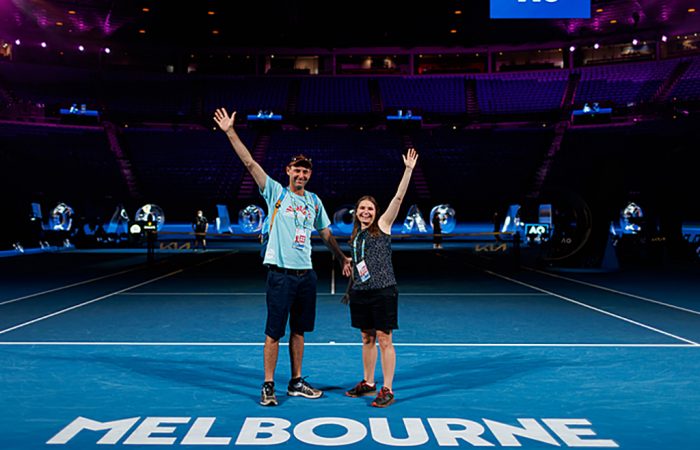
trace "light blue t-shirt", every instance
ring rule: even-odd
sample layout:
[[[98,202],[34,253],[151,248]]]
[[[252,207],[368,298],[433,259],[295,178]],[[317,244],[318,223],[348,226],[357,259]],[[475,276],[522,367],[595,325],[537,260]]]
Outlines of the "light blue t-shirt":
[[[269,264],[288,269],[311,269],[311,234],[314,229],[321,230],[330,226],[330,221],[321,201],[316,195],[308,191],[301,196],[288,191],[282,201],[269,233],[269,238],[263,264]],[[273,213],[275,205],[282,195],[284,189],[288,189],[268,176],[264,190],[260,191],[267,204],[270,217]],[[294,243],[297,229],[304,229],[306,236],[306,241],[302,249],[295,248]]]

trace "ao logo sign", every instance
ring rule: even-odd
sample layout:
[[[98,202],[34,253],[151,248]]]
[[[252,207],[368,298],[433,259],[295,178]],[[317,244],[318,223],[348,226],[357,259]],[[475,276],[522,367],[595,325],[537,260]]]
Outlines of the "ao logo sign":
[[[527,233],[527,234],[540,235],[544,234],[546,231],[546,227],[545,227],[541,225],[531,225]]]
[[[490,0],[490,17],[494,19],[534,19],[543,18],[547,19],[562,18],[590,18],[590,0]]]

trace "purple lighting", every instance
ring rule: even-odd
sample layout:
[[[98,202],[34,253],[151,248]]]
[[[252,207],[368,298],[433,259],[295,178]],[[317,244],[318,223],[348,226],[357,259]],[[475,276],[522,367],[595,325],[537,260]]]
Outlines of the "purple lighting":
[[[111,52],[110,48],[104,48],[104,53],[108,54],[112,53]]]
[[[573,45],[569,47],[569,51],[572,52],[574,52],[576,49],[577,48]]]
[[[636,38],[632,40],[632,45],[634,46],[638,45],[638,41],[639,42]]]
[[[47,46],[46,42],[41,42],[40,46],[43,48],[46,48]]]
[[[661,38],[662,42],[667,42],[668,38],[666,35],[663,35]]]
[[[82,52],[86,49],[85,48],[83,45],[79,45],[78,48],[79,51]]]
[[[15,45],[19,46],[20,44],[21,46],[21,42],[20,39],[16,39],[15,41]]]
[[[597,49],[595,50],[599,49],[600,45],[597,43],[595,43],[593,47],[595,48],[593,49]]]

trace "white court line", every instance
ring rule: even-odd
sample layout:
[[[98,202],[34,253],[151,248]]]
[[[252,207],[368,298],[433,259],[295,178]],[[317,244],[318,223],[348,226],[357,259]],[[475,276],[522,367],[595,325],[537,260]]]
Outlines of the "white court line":
[[[691,340],[678,336],[654,327],[645,324],[592,306],[538,287],[488,270],[483,269],[485,272],[492,275],[500,278],[550,295],[555,297],[595,311],[644,328],[693,345],[700,346],[700,344]]]
[[[143,286],[162,279],[181,273],[188,268],[195,267],[220,259],[234,253],[228,253],[228,254],[207,260],[196,264],[187,268],[179,269],[169,273],[131,286],[87,301],[40,317],[14,326],[0,331],[0,335],[7,333],[12,331],[32,324],[64,313],[96,302],[107,298],[112,297],[132,289]]]
[[[561,279],[599,289],[621,295],[626,296],[648,302],[660,305],[679,310],[693,314],[700,315],[700,311],[694,310],[663,302],[649,298],[626,292],[617,290],[603,286],[555,274],[523,266],[527,270],[532,271],[552,277]]]
[[[114,273],[71,284],[59,287],[44,291],[31,294],[0,302],[0,306],[16,302],[38,296],[51,293],[89,283],[116,276],[139,269],[146,267],[147,266],[139,266]]]
[[[100,297],[95,298],[90,300],[40,317],[14,326],[0,331],[0,335],[4,334],[9,332],[29,325],[64,313],[96,302],[116,295],[126,291],[176,274],[184,271],[184,269],[181,269],[164,275],[126,288]]]
[[[119,295],[130,296],[175,296],[179,295],[194,296],[253,296],[257,295],[261,296],[265,296],[266,292],[238,292],[234,293],[214,292],[127,292]],[[538,293],[406,293],[400,292],[399,296],[429,296],[433,297],[440,296],[548,296],[548,294]],[[344,294],[317,293],[317,296],[341,296]]]
[[[571,348],[700,348],[698,345],[686,344],[646,344],[624,343],[615,344],[607,343],[479,343],[395,343],[394,346],[407,347],[448,347],[467,348],[494,347]],[[16,342],[0,342],[0,346],[123,346],[146,347],[150,346],[183,347],[189,346],[200,347],[264,347],[264,342],[110,342],[48,341],[44,342],[30,341],[18,341]],[[330,346],[362,346],[361,342],[345,343],[330,343],[320,343],[306,342],[305,345],[321,347]],[[281,346],[288,346],[288,343],[280,343]]]

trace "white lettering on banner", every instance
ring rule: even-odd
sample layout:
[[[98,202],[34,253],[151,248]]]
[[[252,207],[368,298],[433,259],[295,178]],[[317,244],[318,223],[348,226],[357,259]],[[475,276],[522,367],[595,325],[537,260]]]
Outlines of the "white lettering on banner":
[[[429,418],[428,421],[440,446],[459,446],[458,439],[461,439],[474,446],[493,446],[495,445],[479,437],[485,430],[481,424],[470,420],[455,418]],[[460,429],[452,429],[450,425],[455,425],[460,427]]]
[[[291,426],[290,421],[279,418],[246,418],[242,428],[236,441],[236,445],[274,445],[284,443],[290,439],[290,433],[285,430]],[[269,434],[269,437],[257,437],[261,433]]]
[[[521,446],[521,444],[515,436],[519,436],[527,438],[556,446],[560,445],[535,419],[517,419],[523,428],[493,421],[485,418],[484,422],[498,441],[503,446]]]
[[[78,417],[72,422],[47,442],[47,444],[65,444],[77,435],[82,429],[93,431],[102,431],[109,430],[101,439],[97,441],[97,444],[116,444],[141,417],[136,417],[103,423],[82,417]]]
[[[170,434],[175,431],[176,427],[161,427],[161,423],[185,424],[190,421],[190,417],[147,417],[126,440],[123,444],[128,445],[172,445],[175,441],[176,437],[151,437],[151,434],[158,433],[165,433]]]
[[[333,446],[350,445],[358,442],[365,438],[367,431],[363,424],[355,420],[335,417],[309,419],[298,424],[294,429],[294,436],[302,442],[313,445],[328,446]],[[337,425],[346,429],[346,433],[338,437],[334,437],[330,438],[319,436],[314,432],[315,428],[323,425]]]
[[[424,444],[429,441],[429,436],[420,418],[404,418],[403,422],[408,435],[406,438],[399,439],[392,436],[388,422],[386,418],[370,418],[369,420],[372,438],[378,443],[390,446],[416,446]]]
[[[183,437],[182,445],[227,445],[231,442],[231,437],[211,437],[207,436],[216,419],[212,417],[203,417],[201,418],[197,418],[184,438]]]
[[[592,425],[587,419],[542,419],[542,421],[560,437],[565,444],[571,447],[620,447],[615,441],[607,439],[596,439],[584,440],[579,438],[579,436],[595,436],[596,434],[592,429],[586,428],[580,428],[572,429],[568,427],[571,425]]]
[[[388,418],[368,418],[369,434],[375,443],[391,447],[425,446],[431,439],[428,430],[432,431],[432,441],[440,447],[452,447],[466,444],[476,447],[519,447],[523,445],[522,440],[527,439],[556,447],[562,447],[556,436],[568,447],[599,447],[615,448],[620,446],[611,439],[584,439],[596,435],[591,426],[591,422],[583,418],[517,418],[518,426],[482,418],[483,423],[461,418],[402,418],[405,432],[397,432],[402,438],[393,437]],[[186,432],[175,433],[177,427],[163,424],[189,424],[192,417],[146,417],[137,425],[141,417],[135,417],[112,421],[102,422],[83,417],[78,417],[46,442],[55,445],[66,444],[82,432],[105,432],[95,443],[114,445],[126,437],[122,445],[174,445],[223,446],[231,444],[232,436],[208,436],[216,420],[215,417],[197,417]],[[367,438],[368,432],[367,425],[360,420],[338,417],[325,417],[308,419],[294,425],[287,419],[271,417],[246,417],[235,442],[235,446],[267,446],[287,443],[294,438],[300,442],[315,446],[346,446],[355,444]],[[343,430],[334,437],[321,436],[315,431],[321,426],[339,427]],[[498,444],[489,441],[483,436],[488,429]],[[185,437],[177,442],[182,433]]]

